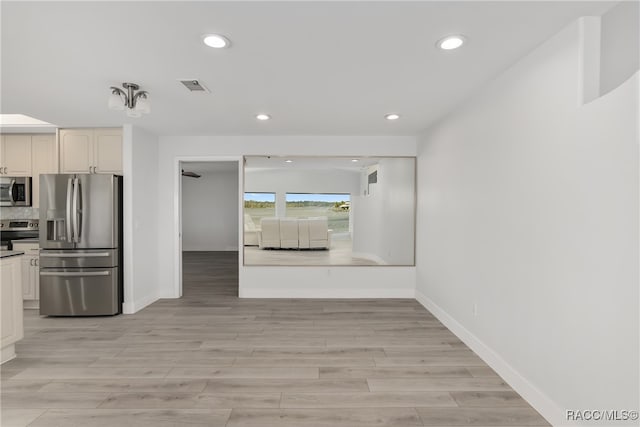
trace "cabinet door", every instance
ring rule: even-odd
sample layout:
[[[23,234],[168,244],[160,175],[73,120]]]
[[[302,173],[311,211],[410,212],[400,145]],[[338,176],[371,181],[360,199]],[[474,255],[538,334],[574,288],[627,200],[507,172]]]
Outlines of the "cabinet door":
[[[33,256],[34,260],[33,266],[31,268],[31,272],[30,279],[32,286],[33,291],[31,295],[31,299],[35,300],[39,300],[39,255]]]
[[[122,128],[113,128],[111,129],[95,129],[95,164],[96,168],[95,172],[100,173],[105,173],[122,174]]]
[[[0,347],[4,348],[6,346],[14,343],[23,337],[23,320],[21,286],[21,260],[11,257],[0,261],[0,314],[1,318],[0,325]]]
[[[58,173],[58,151],[54,133],[50,135],[32,135],[32,205],[35,209],[39,207],[39,174]]]
[[[35,261],[36,257],[28,255],[24,255],[22,258],[22,298],[28,300],[35,299],[35,289],[34,272],[34,268],[37,269],[35,266]]]
[[[3,169],[3,175],[14,176],[31,176],[31,135],[4,135],[1,152],[2,152],[1,167],[6,167],[6,173]]]
[[[40,279],[39,270],[40,270],[39,263],[39,256],[35,256],[35,266],[33,270],[34,278],[33,282],[34,284],[34,298],[35,300],[39,300],[39,277]]]
[[[60,173],[91,173],[90,167],[94,166],[93,160],[94,156],[93,129],[64,129],[59,131],[60,155]]]

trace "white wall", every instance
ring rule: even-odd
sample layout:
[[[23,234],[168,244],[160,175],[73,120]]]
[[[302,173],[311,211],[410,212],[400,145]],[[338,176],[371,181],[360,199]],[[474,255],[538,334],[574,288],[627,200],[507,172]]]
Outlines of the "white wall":
[[[357,196],[353,198],[353,248],[354,256],[369,258],[388,265],[414,265],[415,219],[415,160],[410,158],[387,158],[380,160],[377,166],[377,183],[370,186],[370,194],[366,196]],[[366,184],[366,173],[363,179]]]
[[[158,223],[156,213],[158,209],[157,177],[158,173],[158,140],[156,136],[131,125],[124,125],[123,130],[123,147],[124,227],[124,282],[125,302],[123,308],[124,313],[134,313],[159,298],[158,275]]]
[[[178,186],[179,161],[236,157],[240,159],[242,155],[319,156],[416,156],[416,141],[415,137],[399,136],[360,137],[356,136],[207,136],[196,137],[166,136],[159,139],[158,183],[159,195],[157,216],[158,220],[157,226],[159,255],[158,262],[158,280],[161,297],[179,297],[178,285],[180,278],[177,260],[179,224],[175,220]],[[412,297],[415,289],[415,267],[305,267],[301,272],[291,267],[242,266],[242,251],[240,251],[240,297],[247,297]]]
[[[182,177],[182,207],[183,239],[183,251],[238,251],[238,167],[233,170],[203,172],[200,179]]]
[[[607,93],[621,84],[636,72],[640,66],[640,1],[622,1],[602,16],[601,25],[601,64],[600,85],[602,94]]]
[[[358,171],[338,170],[310,170],[290,169],[251,170],[245,169],[245,192],[269,192],[276,193],[276,215],[281,217],[286,215],[286,193],[338,193],[357,194],[359,190],[359,175]]]
[[[575,23],[532,52],[426,134],[419,146],[417,281],[417,297],[484,358],[554,425],[566,425],[564,409],[638,409],[639,389],[638,197],[639,193],[638,138],[638,74],[618,88],[586,105],[579,105],[580,29]]]

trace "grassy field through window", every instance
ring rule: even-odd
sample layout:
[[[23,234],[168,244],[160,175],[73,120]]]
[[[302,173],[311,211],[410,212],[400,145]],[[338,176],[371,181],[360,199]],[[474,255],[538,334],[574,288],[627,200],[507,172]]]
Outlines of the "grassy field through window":
[[[320,194],[286,193],[286,217],[300,218],[304,218],[324,216],[328,217],[328,226],[335,233],[345,233],[349,231],[350,194]],[[255,225],[259,227],[261,218],[266,217],[275,217],[275,193],[245,193],[244,198],[244,204],[245,214],[250,215]]]
[[[275,193],[245,193],[244,198],[244,202],[245,214],[250,215],[256,226],[259,227],[261,218],[266,217],[275,217]]]
[[[293,193],[286,193],[286,217],[303,218],[325,216],[328,218],[328,226],[335,233],[345,233],[349,231],[350,194],[315,194]]]

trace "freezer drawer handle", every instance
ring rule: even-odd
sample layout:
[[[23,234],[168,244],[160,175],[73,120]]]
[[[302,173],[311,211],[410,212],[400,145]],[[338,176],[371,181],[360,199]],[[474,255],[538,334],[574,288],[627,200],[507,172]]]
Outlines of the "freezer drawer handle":
[[[40,255],[42,257],[66,258],[80,258],[101,257],[106,257],[110,256],[110,252],[90,253],[51,253],[41,252]]]
[[[110,271],[87,272],[51,272],[41,271],[40,274],[42,276],[48,276],[71,277],[94,276],[110,276]]]

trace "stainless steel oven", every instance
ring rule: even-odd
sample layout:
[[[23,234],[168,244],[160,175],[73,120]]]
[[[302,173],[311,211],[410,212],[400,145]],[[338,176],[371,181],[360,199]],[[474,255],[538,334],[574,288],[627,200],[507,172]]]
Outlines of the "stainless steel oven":
[[[31,189],[32,177],[0,177],[0,206],[32,206]]]
[[[39,236],[39,219],[14,219],[4,220],[0,220],[0,236],[2,249],[12,250],[12,244],[23,239],[36,239],[36,243]]]

